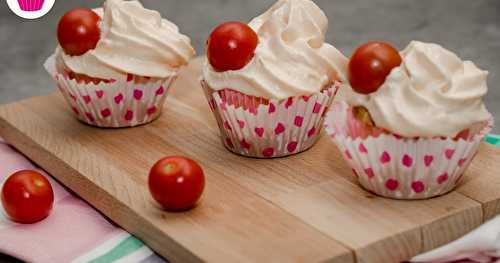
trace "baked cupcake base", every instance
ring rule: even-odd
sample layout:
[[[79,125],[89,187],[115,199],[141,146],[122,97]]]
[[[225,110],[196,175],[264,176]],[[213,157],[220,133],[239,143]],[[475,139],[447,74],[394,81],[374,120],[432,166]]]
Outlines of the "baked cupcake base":
[[[481,143],[487,133],[492,129],[493,119],[483,125],[479,133],[471,134],[467,139],[441,138],[405,138],[391,133],[380,133],[363,137],[351,136],[353,120],[349,117],[349,106],[344,102],[337,102],[332,106],[332,110],[328,113],[325,122],[326,131],[335,143],[346,161],[351,167],[358,181],[366,190],[385,197],[400,199],[426,199],[444,194],[454,189],[459,183],[464,173],[476,154]]]
[[[50,65],[50,61],[48,61],[45,66],[47,70],[53,77],[56,81],[59,90],[65,99],[75,117],[79,120],[89,125],[106,128],[112,128],[131,127],[146,124],[156,119],[160,116],[169,89],[177,76],[175,75],[169,78],[158,80],[144,81],[144,78],[134,77],[130,75],[121,79],[115,80],[97,81],[87,80],[67,74],[58,73],[54,65]],[[141,78],[140,82],[136,81]]]
[[[246,95],[230,89],[226,89],[217,91],[209,87],[203,79],[201,84],[211,109],[216,119],[220,129],[222,142],[227,149],[239,155],[258,158],[268,158],[283,157],[304,151],[312,147],[319,137],[322,128],[324,117],[341,83],[336,83],[313,95],[292,97],[282,100],[270,100]]]

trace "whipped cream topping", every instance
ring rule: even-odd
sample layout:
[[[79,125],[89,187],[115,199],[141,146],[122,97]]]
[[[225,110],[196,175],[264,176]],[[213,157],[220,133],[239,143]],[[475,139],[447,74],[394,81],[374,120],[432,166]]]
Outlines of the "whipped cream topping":
[[[487,92],[487,78],[488,72],[481,70],[469,61],[463,61],[453,53],[436,44],[413,41],[400,53],[403,61],[399,67],[393,69],[383,85],[374,93],[365,95],[354,92],[350,87],[346,87],[346,99],[349,104],[355,106],[363,106],[367,108],[376,126],[406,137],[432,137],[439,136],[454,137],[460,132],[479,122],[487,121],[491,116],[483,103],[482,98]]]
[[[216,72],[207,61],[203,69],[203,77],[210,87],[216,90],[228,88],[250,95],[274,99],[283,99],[291,96],[304,95],[309,95],[320,91],[335,80],[340,80],[345,73],[348,59],[334,47],[324,42],[328,23],[327,18],[321,9],[311,0],[280,0],[265,12],[252,20],[248,25],[259,35],[259,42],[252,60],[243,69],[232,71]]]
[[[93,77],[105,79],[117,78],[128,73],[140,76],[159,78],[166,78],[176,73],[177,69],[188,62],[190,58],[194,56],[195,52],[191,45],[188,37],[180,33],[178,27],[170,21],[161,18],[160,14],[156,11],[145,9],[139,1],[107,0],[104,5],[104,9],[100,8],[94,10],[102,19],[100,23],[101,37],[95,49],[91,50],[80,56],[68,56],[59,45],[56,51],[56,60],[59,66],[64,66],[76,73],[83,74]]]

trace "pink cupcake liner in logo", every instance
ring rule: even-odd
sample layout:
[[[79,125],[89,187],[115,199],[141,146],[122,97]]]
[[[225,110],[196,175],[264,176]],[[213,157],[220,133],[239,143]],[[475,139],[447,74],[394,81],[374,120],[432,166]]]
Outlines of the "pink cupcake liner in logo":
[[[456,139],[450,138],[406,138],[390,133],[371,132],[367,137],[359,137],[352,134],[365,135],[367,131],[355,131],[362,126],[349,125],[353,120],[349,113],[350,107],[344,102],[333,103],[332,109],[327,115],[325,122],[326,131],[335,143],[346,161],[351,166],[354,175],[362,187],[381,196],[398,199],[424,199],[445,194],[455,188],[459,183],[463,175],[477,152],[484,137],[491,129],[493,125],[493,120],[481,124],[481,128],[476,132],[472,132],[465,138]]]
[[[18,0],[18,2],[19,6],[22,11],[31,12],[33,12],[41,10],[45,1],[46,0]]]
[[[219,127],[222,142],[228,150],[239,155],[260,158],[269,158],[282,157],[302,152],[312,147],[319,137],[323,124],[325,114],[332,102],[340,83],[335,84],[320,92],[307,96],[290,97],[283,100],[269,100],[250,96],[228,89],[217,91],[210,88],[206,82],[202,80],[201,84],[205,92],[210,108],[214,114]]]

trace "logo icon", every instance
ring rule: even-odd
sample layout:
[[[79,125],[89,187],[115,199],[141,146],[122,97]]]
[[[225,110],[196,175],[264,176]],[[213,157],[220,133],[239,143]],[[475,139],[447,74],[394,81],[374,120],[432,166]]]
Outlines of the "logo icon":
[[[43,0],[17,0],[21,10],[23,11],[32,12],[38,11],[41,10],[45,1]]]
[[[39,18],[43,16],[49,12],[52,8],[56,0],[7,0],[7,3],[12,12],[21,17],[27,19],[34,19]]]

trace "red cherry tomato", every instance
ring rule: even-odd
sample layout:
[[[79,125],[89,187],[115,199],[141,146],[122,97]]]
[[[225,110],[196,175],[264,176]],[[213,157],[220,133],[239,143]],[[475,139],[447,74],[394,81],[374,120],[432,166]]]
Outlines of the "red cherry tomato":
[[[151,169],[148,180],[149,188],[153,198],[166,210],[177,211],[186,210],[194,206],[201,196],[204,189],[205,179],[202,168],[194,161],[189,158],[174,156],[164,158],[158,161]]]
[[[21,223],[34,223],[43,219],[48,216],[52,208],[54,200],[54,194],[50,183],[45,177],[36,171],[25,170],[14,173],[7,179],[2,189],[2,202],[6,213],[12,220]]]
[[[351,87],[358,93],[367,94],[377,91],[380,86],[384,83],[386,78],[390,73],[393,68],[397,67],[402,63],[402,59],[398,51],[388,43],[373,41],[358,47],[350,59],[348,67],[348,76]]]
[[[207,45],[207,54],[209,62],[215,70],[222,71],[242,69],[253,57],[258,43],[258,35],[247,25],[240,22],[226,22],[215,28],[208,38]]]
[[[95,48],[100,38],[100,29],[98,25],[100,18],[97,14],[90,9],[86,8],[77,8],[65,13],[59,22],[57,32],[58,40],[61,47],[62,47],[66,54],[73,56],[81,55],[87,52],[87,51]]]

